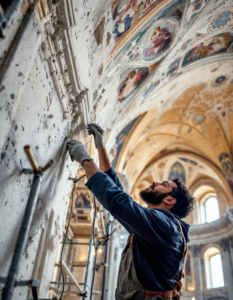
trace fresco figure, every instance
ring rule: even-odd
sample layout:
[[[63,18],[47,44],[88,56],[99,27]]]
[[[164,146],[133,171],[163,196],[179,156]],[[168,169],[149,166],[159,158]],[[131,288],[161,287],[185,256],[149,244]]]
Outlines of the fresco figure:
[[[148,57],[161,52],[162,50],[166,49],[169,45],[171,41],[171,34],[168,29],[169,28],[163,28],[157,27],[154,31],[150,39],[150,41],[152,44],[149,48],[145,49],[143,56]]]
[[[76,199],[75,203],[75,207],[78,208],[91,208],[90,201],[88,199],[88,193],[85,193],[85,195],[82,191],[81,193],[79,193]]]
[[[183,61],[183,66],[195,60],[209,56],[215,54],[221,53],[225,53],[233,42],[233,34],[228,32],[220,34],[219,34],[214,37],[212,37],[197,45],[188,52],[187,52]]]
[[[173,76],[178,73],[175,72],[177,72],[180,62],[180,58],[176,59],[169,67],[167,73],[167,77],[168,75],[172,77]]]
[[[118,159],[123,146],[130,132],[138,119],[139,119],[140,115],[127,124],[117,136],[116,139],[115,144],[110,151],[111,162],[113,167],[115,168],[117,164]]]
[[[195,0],[193,3],[193,12],[199,10],[201,7],[203,0]]]
[[[230,154],[225,153],[221,153],[221,155],[219,157],[220,162],[224,171],[226,174],[230,174],[233,173],[233,168],[230,156],[228,155]]]
[[[118,97],[118,102],[120,102],[126,98],[135,91],[138,87],[148,75],[149,73],[149,69],[146,67],[142,68],[138,68],[130,72],[123,81],[120,86]]]
[[[140,1],[140,3],[139,4],[137,0],[129,0],[125,8],[120,12],[119,11],[119,4],[118,6],[114,13],[113,18],[114,19],[118,19],[114,26],[113,33],[114,34],[118,37],[119,37],[129,29],[132,25],[135,22],[139,19],[139,15],[142,9],[143,9],[143,5],[145,1]]]
[[[169,180],[171,180],[175,177],[179,177],[185,184],[185,174],[183,166],[178,162],[176,162],[172,165],[169,175]]]

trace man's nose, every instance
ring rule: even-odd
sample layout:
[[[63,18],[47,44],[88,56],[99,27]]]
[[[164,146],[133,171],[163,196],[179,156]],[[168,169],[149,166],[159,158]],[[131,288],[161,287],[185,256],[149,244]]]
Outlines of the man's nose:
[[[158,182],[153,182],[153,184],[155,187],[158,186]]]

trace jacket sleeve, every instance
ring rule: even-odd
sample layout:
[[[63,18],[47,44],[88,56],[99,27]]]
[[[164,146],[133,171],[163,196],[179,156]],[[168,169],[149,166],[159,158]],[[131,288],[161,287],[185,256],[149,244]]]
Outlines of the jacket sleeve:
[[[105,174],[107,174],[113,181],[117,186],[118,187],[122,190],[124,190],[122,185],[121,184],[121,183],[118,177],[116,172],[112,166],[108,171],[105,172]]]
[[[92,176],[86,184],[89,189],[96,197],[106,210],[108,210],[125,228],[128,232],[133,233],[140,238],[144,240],[149,241],[148,240],[157,245],[163,243],[164,230],[167,230],[155,209],[152,216],[149,209],[145,208],[137,203],[127,194],[119,188],[108,175],[102,172],[98,172]],[[151,236],[153,236],[153,241],[151,241]]]

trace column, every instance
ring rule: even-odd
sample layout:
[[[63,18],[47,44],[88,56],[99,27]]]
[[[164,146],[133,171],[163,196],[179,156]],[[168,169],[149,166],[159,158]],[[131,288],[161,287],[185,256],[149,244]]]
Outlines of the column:
[[[225,238],[221,239],[219,243],[223,250],[223,255],[222,259],[223,263],[224,283],[228,288],[228,294],[229,300],[233,300],[233,273],[231,260],[230,253],[229,240],[226,236]]]
[[[203,289],[202,270],[200,253],[201,246],[198,244],[194,245],[191,246],[194,262],[194,264],[195,282],[196,294],[195,296],[196,300],[202,300],[204,299],[203,294]]]

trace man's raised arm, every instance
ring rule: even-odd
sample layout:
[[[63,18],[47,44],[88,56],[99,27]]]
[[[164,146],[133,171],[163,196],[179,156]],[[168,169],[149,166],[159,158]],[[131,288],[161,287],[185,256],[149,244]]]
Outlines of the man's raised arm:
[[[148,210],[132,200],[132,198],[116,185],[112,179],[106,173],[101,171],[94,162],[87,150],[85,146],[80,142],[75,140],[71,140],[68,144],[69,153],[74,159],[84,167],[88,181],[86,185],[92,192],[103,206],[125,227],[128,232],[133,233],[142,238],[148,240],[151,235],[151,231],[155,231],[154,230],[149,221]],[[155,227],[156,227],[157,232],[162,225],[158,223]],[[160,241],[155,240],[159,245]],[[116,173],[113,168],[109,168],[114,171],[116,175]]]
[[[117,175],[117,174],[114,169],[113,169],[108,156],[106,150],[104,143],[104,141],[105,131],[98,125],[94,123],[89,123],[87,126],[87,130],[89,135],[93,134],[95,143],[95,147],[97,148],[99,157],[99,166],[100,170],[106,173],[114,182],[122,191],[124,189],[123,188]]]

